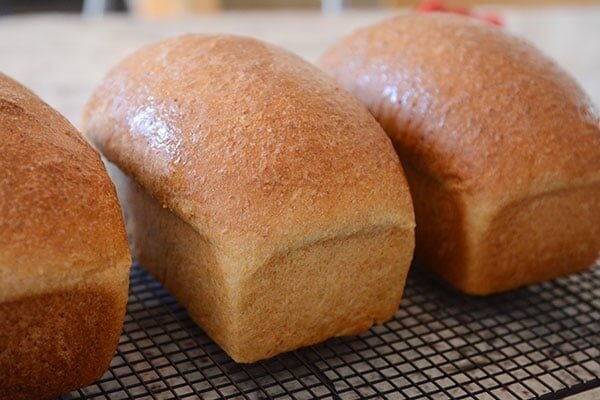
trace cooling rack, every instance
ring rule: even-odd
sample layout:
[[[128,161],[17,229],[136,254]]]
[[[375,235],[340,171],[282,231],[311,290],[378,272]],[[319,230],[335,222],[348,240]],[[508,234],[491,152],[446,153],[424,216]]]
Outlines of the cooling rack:
[[[236,364],[190,320],[186,312],[160,285],[138,266],[132,267],[129,303],[123,334],[109,371],[96,384],[62,397],[62,399],[219,399],[223,398],[260,399],[357,399],[378,398],[401,399],[425,398],[438,399],[557,399],[600,386],[600,266],[580,274],[503,294],[481,298],[460,295],[445,286],[417,264],[411,270],[400,309],[392,320],[359,336],[332,339],[324,343],[250,365]]]

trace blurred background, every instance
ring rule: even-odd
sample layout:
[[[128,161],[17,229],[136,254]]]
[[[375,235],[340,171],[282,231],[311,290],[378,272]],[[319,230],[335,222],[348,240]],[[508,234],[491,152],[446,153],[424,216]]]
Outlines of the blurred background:
[[[217,12],[229,10],[286,9],[319,9],[325,12],[338,12],[350,8],[362,7],[385,8],[418,6],[424,2],[420,0],[0,0],[0,14],[4,15],[34,12],[64,12],[94,14],[100,14],[108,12],[121,12],[139,16],[161,18],[197,13]],[[469,6],[491,4],[502,4],[515,6],[565,4],[600,4],[599,0],[459,0],[453,2],[454,5]]]
[[[595,104],[600,103],[600,0],[287,0],[0,0],[0,72],[7,74],[25,84],[78,126],[82,110],[91,92],[109,69],[129,54],[143,46],[167,37],[188,33],[228,33],[250,36],[279,45],[298,54],[313,63],[325,49],[352,31],[402,13],[436,11],[456,12],[484,20],[530,41],[578,79]]]

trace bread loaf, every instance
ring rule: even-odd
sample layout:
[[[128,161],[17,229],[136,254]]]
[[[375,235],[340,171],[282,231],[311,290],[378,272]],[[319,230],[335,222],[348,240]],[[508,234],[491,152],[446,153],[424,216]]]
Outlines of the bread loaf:
[[[337,336],[355,334],[390,318],[398,308],[414,245],[414,217],[407,183],[391,142],[365,108],[315,67],[289,53],[268,44],[241,37],[188,35],[165,41],[138,51],[112,70],[94,93],[85,111],[85,133],[124,175],[116,180],[126,182],[120,189],[137,258],[179,301],[199,325],[237,362],[251,362]]]
[[[7,400],[52,398],[91,383],[105,372],[114,353],[121,333],[127,299],[130,258],[123,221],[114,188],[98,155],[66,120],[23,86],[4,75],[0,74],[0,242],[0,399]]]
[[[325,53],[318,64],[364,103],[391,137],[405,170],[413,198],[416,217],[416,257],[451,284],[464,292],[482,295],[506,290],[585,269],[593,263],[600,250],[600,134],[598,114],[583,91],[571,77],[531,45],[496,28],[467,17],[436,13],[402,16],[359,31],[342,40]]]

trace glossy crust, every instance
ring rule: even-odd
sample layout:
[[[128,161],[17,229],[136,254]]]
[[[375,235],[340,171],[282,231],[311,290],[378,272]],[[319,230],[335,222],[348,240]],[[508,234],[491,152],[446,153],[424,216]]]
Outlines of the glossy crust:
[[[413,196],[417,223],[417,256],[454,286],[468,293],[485,294],[506,290],[584,269],[592,264],[600,251],[600,132],[598,114],[585,94],[572,78],[532,46],[500,30],[467,17],[435,13],[402,16],[359,31],[342,40],[325,53],[318,64],[362,101],[390,135],[405,168]]]
[[[0,73],[0,170],[0,309],[0,399],[50,398],[88,384],[101,376],[111,360],[120,335],[126,306],[130,257],[123,223],[114,188],[98,155],[65,119],[20,84]]]
[[[314,67],[291,54],[255,40],[229,36],[188,36],[162,42],[137,52],[111,71],[90,101],[85,112],[85,132],[108,158],[143,188],[148,199],[140,194],[124,202],[132,220],[130,224],[137,253],[143,263],[186,307],[192,317],[237,361],[250,362],[338,335],[366,329],[374,322],[390,318],[398,305],[413,248],[414,215],[406,180],[389,139],[361,104]],[[372,243],[365,248],[376,262],[347,258],[351,249],[347,238],[361,238],[374,232],[390,232],[394,246]],[[378,289],[380,300],[359,290],[349,302],[346,287],[334,281],[354,269],[353,284],[364,283]],[[310,309],[316,290],[341,301],[321,305],[310,312],[296,313],[296,308]],[[259,301],[249,301],[265,289],[258,282],[271,283],[271,294]],[[316,250],[320,243],[339,242],[340,246]],[[320,255],[310,258],[302,249],[313,249]],[[364,306],[365,312],[352,316],[357,306]],[[331,317],[334,322],[326,326],[319,322]],[[282,336],[294,326],[294,334]],[[385,283],[372,282],[376,276]]]

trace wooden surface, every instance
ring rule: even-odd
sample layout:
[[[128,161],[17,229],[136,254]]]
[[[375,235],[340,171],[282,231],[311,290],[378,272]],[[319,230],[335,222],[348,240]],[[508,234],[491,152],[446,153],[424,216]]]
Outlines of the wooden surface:
[[[91,91],[109,68],[129,53],[143,45],[166,37],[189,32],[226,32],[253,36],[280,45],[298,53],[313,62],[324,49],[342,36],[358,28],[399,13],[400,12],[372,11],[354,11],[339,15],[323,15],[316,12],[279,12],[229,13],[200,16],[190,19],[153,22],[113,16],[102,19],[82,19],[78,16],[50,15],[0,18],[0,70],[25,83],[49,103],[67,116],[77,126],[79,122],[82,108]],[[554,58],[581,82],[596,104],[600,104],[600,7],[555,7],[551,8],[497,8],[507,23],[507,29],[529,39]]]

